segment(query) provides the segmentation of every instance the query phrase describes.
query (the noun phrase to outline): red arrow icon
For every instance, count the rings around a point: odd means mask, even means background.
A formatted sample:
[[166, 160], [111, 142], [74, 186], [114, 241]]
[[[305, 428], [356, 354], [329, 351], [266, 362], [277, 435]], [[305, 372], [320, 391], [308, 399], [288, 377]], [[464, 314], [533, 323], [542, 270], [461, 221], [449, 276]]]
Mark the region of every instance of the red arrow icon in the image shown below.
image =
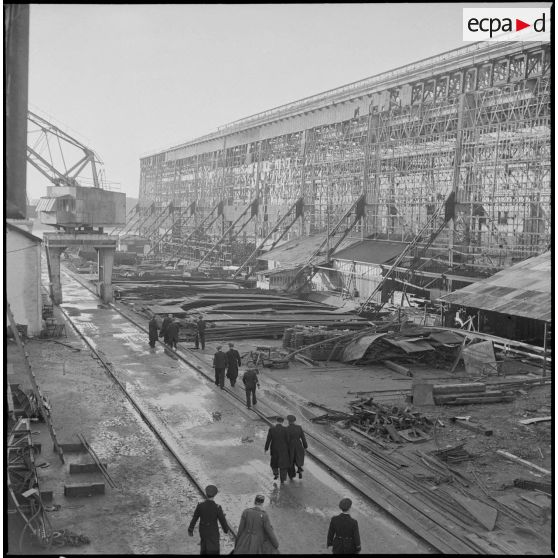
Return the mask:
[[519, 19], [516, 19], [516, 32], [524, 29], [531, 26], [531, 25]]

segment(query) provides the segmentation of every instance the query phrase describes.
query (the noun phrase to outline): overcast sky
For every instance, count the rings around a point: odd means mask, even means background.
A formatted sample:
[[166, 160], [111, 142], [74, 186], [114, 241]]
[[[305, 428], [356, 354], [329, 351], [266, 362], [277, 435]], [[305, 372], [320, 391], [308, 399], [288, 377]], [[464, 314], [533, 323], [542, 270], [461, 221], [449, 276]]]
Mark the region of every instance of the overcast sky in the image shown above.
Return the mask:
[[[185, 5], [81, 5], [31, 4], [30, 29], [29, 108], [51, 118], [96, 151], [104, 162], [107, 179], [121, 184], [121, 191], [136, 197], [139, 191], [139, 156], [212, 132], [219, 125], [467, 44], [461, 41], [462, 7], [476, 4], [436, 4]], [[45, 195], [47, 181], [34, 171], [28, 173], [28, 198], [33, 199]], [[483, 4], [479, 6], [506, 6], [510, 4]]]

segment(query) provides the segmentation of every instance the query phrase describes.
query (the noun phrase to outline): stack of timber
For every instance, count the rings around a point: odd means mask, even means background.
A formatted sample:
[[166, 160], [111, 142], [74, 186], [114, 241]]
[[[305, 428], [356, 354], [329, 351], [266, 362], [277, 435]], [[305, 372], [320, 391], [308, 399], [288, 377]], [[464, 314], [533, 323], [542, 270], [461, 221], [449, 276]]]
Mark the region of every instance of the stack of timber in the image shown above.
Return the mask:
[[349, 332], [369, 327], [369, 322], [357, 316], [325, 305], [292, 298], [253, 292], [247, 289], [234, 294], [214, 292], [210, 294], [192, 293], [183, 298], [149, 299], [150, 304], [142, 304], [138, 301], [134, 306], [148, 317], [171, 314], [180, 322], [179, 341], [191, 341], [195, 339], [197, 317], [202, 315], [206, 323], [206, 339], [222, 341], [257, 338], [280, 338], [286, 329], [299, 324], [310, 326], [319, 326], [323, 330], [336, 330], [341, 327]]
[[433, 385], [432, 391], [435, 404], [440, 405], [463, 405], [481, 403], [493, 403], [510, 402], [514, 400], [514, 395], [508, 391], [493, 389], [487, 390], [487, 384], [479, 382], [471, 383]]
[[[283, 347], [289, 349], [299, 349], [303, 347], [309, 347], [307, 355], [311, 360], [318, 361], [333, 360], [335, 361], [340, 360], [344, 347], [351, 339], [350, 333], [354, 330], [349, 328], [343, 329], [327, 329], [323, 326], [305, 326], [297, 325], [297, 326], [285, 329], [283, 337]], [[340, 340], [338, 338], [349, 335], [348, 339]], [[366, 323], [362, 325], [366, 328]]]

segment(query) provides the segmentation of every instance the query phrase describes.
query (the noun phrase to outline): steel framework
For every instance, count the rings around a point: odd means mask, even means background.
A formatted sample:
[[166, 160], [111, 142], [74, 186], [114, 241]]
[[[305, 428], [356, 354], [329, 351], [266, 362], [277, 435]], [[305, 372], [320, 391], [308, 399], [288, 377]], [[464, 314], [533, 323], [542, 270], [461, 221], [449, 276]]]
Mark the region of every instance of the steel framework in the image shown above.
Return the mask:
[[27, 161], [54, 184], [64, 186], [85, 186], [90, 185], [97, 188], [105, 188], [102, 170], [102, 162], [94, 151], [46, 119], [28, 110], [27, 120], [28, 128]]
[[[473, 274], [497, 270], [546, 249], [550, 242], [551, 226], [550, 106], [551, 54], [549, 46], [541, 43], [479, 43], [232, 123], [202, 138], [140, 159], [140, 204], [155, 203], [159, 206], [197, 204], [195, 220], [181, 234], [186, 258], [198, 264], [211, 249], [213, 263], [243, 263], [241, 244], [249, 254], [272, 232], [271, 242], [280, 235], [277, 226], [297, 199], [303, 198], [304, 216], [283, 238], [329, 231], [364, 192], [367, 212], [350, 233], [356, 240], [369, 237], [410, 242], [427, 226], [436, 210], [452, 191], [455, 195], [455, 215], [446, 228], [439, 233], [425, 255], [426, 269], [442, 272], [450, 268]], [[234, 245], [224, 233], [257, 198], [259, 209]], [[222, 218], [203, 228], [203, 234], [191, 234], [220, 201], [223, 205]], [[433, 223], [431, 234], [439, 227]]]

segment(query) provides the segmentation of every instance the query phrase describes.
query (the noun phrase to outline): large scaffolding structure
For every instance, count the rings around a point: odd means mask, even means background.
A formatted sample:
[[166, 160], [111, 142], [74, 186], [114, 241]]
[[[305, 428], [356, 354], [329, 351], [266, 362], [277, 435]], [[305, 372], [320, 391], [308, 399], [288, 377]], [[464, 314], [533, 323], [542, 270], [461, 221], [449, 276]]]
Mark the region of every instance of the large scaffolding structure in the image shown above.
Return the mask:
[[[442, 273], [451, 268], [464, 275], [495, 271], [546, 249], [550, 242], [550, 118], [550, 47], [543, 43], [478, 43], [234, 122], [196, 140], [141, 158], [140, 204], [184, 207], [196, 202], [195, 218], [180, 234], [188, 240], [183, 257], [197, 265], [211, 249], [211, 264], [241, 265], [264, 238], [270, 246], [278, 236], [277, 225], [299, 198], [303, 198], [304, 216], [283, 238], [329, 232], [363, 192], [367, 200], [366, 214], [348, 235], [356, 240], [368, 238], [410, 242], [430, 221], [437, 208], [454, 192], [456, 214], [423, 254], [425, 271]], [[225, 233], [256, 199], [259, 208], [234, 241]], [[221, 218], [200, 230], [199, 226], [219, 203], [223, 203]], [[432, 234], [440, 225], [432, 223]]]

